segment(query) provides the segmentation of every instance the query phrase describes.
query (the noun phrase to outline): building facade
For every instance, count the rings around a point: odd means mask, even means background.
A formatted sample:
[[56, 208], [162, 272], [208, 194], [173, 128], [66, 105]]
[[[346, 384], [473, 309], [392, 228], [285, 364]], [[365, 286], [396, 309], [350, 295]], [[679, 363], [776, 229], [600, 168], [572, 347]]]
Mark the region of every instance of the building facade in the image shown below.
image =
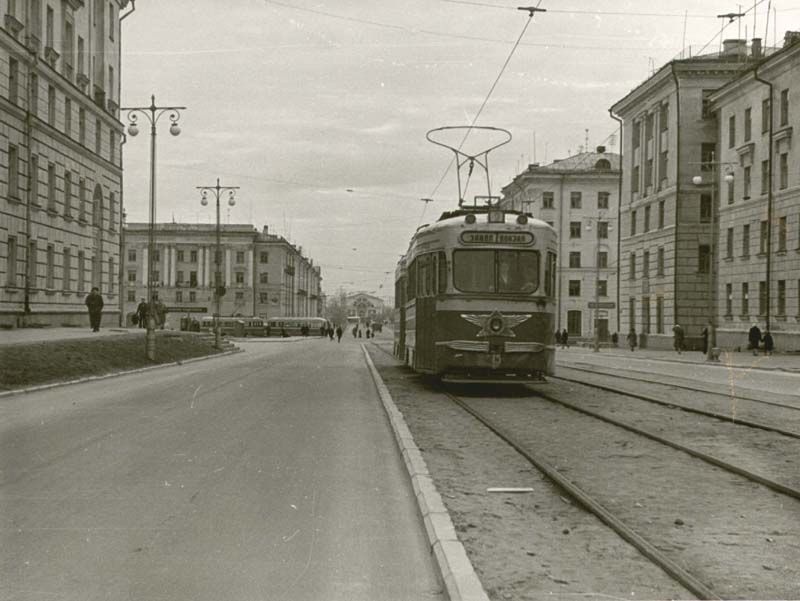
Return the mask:
[[358, 320], [360, 323], [368, 324], [374, 321], [380, 321], [385, 312], [385, 304], [384, 300], [376, 296], [361, 292], [348, 294], [346, 298], [348, 319], [354, 321]]
[[584, 152], [544, 166], [531, 165], [502, 190], [501, 207], [522, 210], [552, 225], [559, 234], [559, 264], [557, 316], [557, 329], [567, 329], [571, 338], [594, 338], [596, 328], [598, 337], [603, 342], [619, 327], [616, 317], [617, 297], [617, 238], [615, 233], [619, 202], [620, 156], [599, 146], [596, 152]]
[[118, 120], [120, 89], [120, 11], [127, 8], [128, 0], [88, 2], [81, 0], [0, 0], [0, 194], [0, 323], [9, 327], [31, 324], [76, 325], [87, 323], [84, 299], [91, 287], [98, 286], [105, 300], [103, 322], [118, 324], [122, 170], [120, 152], [122, 126]]
[[[321, 269], [302, 254], [302, 248], [294, 246], [282, 237], [270, 234], [265, 226], [261, 233], [250, 224], [220, 224], [220, 284], [226, 288], [220, 302], [220, 313], [224, 316], [232, 315], [270, 317], [321, 315]], [[130, 223], [124, 227], [123, 277], [124, 315], [128, 326], [139, 302], [147, 297], [148, 276], [152, 278], [158, 299], [169, 308], [168, 325], [177, 328], [180, 317], [191, 314], [214, 314], [216, 310], [216, 226], [207, 224], [186, 224], [176, 223], [156, 224], [154, 261], [158, 268], [148, 275], [148, 241], [149, 223]]]
[[758, 323], [761, 330], [769, 329], [779, 350], [800, 350], [800, 169], [800, 153], [792, 148], [793, 128], [796, 123], [800, 131], [800, 111], [793, 107], [800, 95], [800, 45], [797, 33], [788, 33], [783, 48], [762, 61], [713, 94], [710, 99], [719, 125], [717, 140], [719, 164], [714, 174], [719, 208], [719, 244], [717, 254], [717, 344], [725, 349], [745, 345], [747, 332], [752, 323]]
[[750, 50], [744, 40], [725, 40], [723, 52], [671, 61], [611, 107], [611, 111], [623, 121], [623, 169], [619, 229], [620, 252], [619, 275], [620, 299], [619, 315], [622, 338], [633, 329], [639, 334], [640, 344], [658, 348], [671, 348], [673, 324], [681, 324], [691, 345], [699, 344], [701, 332], [716, 311], [711, 253], [718, 217], [714, 210], [712, 180], [718, 161], [718, 125], [711, 107], [711, 94], [762, 59], [760, 43]]

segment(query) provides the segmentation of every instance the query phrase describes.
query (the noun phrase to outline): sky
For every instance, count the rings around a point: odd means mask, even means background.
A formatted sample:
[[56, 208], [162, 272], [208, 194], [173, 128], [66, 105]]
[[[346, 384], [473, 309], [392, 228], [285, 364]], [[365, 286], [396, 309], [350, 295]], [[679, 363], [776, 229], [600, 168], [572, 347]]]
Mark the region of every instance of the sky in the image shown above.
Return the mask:
[[[222, 223], [249, 223], [286, 237], [322, 268], [324, 292], [361, 291], [391, 298], [395, 265], [418, 226], [457, 206], [457, 184], [452, 152], [426, 141], [426, 131], [445, 126], [477, 125], [503, 128], [512, 133], [512, 141], [489, 154], [491, 192], [495, 195], [531, 162], [547, 163], [603, 144], [611, 151], [618, 150], [618, 125], [608, 115], [608, 107], [689, 46], [693, 53], [718, 51], [721, 39], [760, 37], [780, 45], [786, 30], [800, 30], [800, 0], [755, 0], [742, 4], [713, 0], [664, 0], [657, 2], [614, 0], [525, 0], [543, 10], [530, 19], [519, 0], [136, 0], [134, 12], [122, 22], [122, 107], [148, 106], [154, 94], [157, 106], [182, 106], [179, 137], [170, 136], [167, 113], [158, 121], [156, 170], [158, 222], [215, 223], [215, 205], [201, 206], [198, 186], [239, 186], [235, 206], [223, 209]], [[149, 128], [141, 127], [142, 135], [127, 138], [123, 152], [125, 209], [128, 222], [148, 221], [150, 162]], [[486, 177], [476, 169], [464, 198], [487, 193]], [[469, 137], [468, 144], [475, 151], [499, 141], [495, 134], [481, 132]], [[716, 15], [734, 12], [746, 15], [731, 22]], [[446, 140], [458, 144], [462, 136], [450, 131]]]

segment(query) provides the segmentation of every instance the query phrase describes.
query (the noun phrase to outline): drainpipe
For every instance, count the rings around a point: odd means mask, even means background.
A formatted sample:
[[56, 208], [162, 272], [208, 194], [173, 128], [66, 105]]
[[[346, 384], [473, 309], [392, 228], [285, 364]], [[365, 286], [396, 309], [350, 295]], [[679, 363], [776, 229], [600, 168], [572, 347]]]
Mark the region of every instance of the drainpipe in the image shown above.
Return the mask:
[[564, 233], [563, 224], [563, 212], [564, 214], [563, 199], [564, 175], [560, 175], [559, 194], [558, 241], [557, 273], [558, 281], [557, 321], [557, 329], [560, 331], [562, 327], [561, 323], [562, 303], [562, 261], [563, 259], [562, 254]]
[[616, 297], [616, 326], [615, 331], [620, 332], [620, 271], [621, 243], [621, 216], [623, 163], [623, 120], [619, 117], [613, 114], [612, 110], [610, 107], [608, 111], [611, 118], [618, 122], [620, 130], [619, 138], [620, 142], [620, 160], [618, 182], [617, 221], [617, 240], [616, 263], [616, 286], [617, 290]]
[[673, 259], [674, 271], [673, 276], [674, 280], [673, 285], [673, 320], [672, 325], [678, 324], [678, 270], [677, 268], [678, 238], [680, 210], [681, 174], [681, 160], [680, 156], [681, 146], [680, 141], [681, 137], [680, 98], [680, 93], [679, 82], [675, 68], [674, 60], [671, 64], [671, 74], [675, 83], [675, 93], [676, 97], [675, 108], [676, 122], [675, 168], [676, 172], [675, 181], [675, 217], [673, 251], [674, 255]]
[[[26, 235], [24, 291], [22, 323], [24, 326], [27, 318], [32, 312], [30, 304], [31, 289], [35, 286], [35, 281], [31, 281], [32, 271], [35, 279], [35, 263], [36, 257], [32, 257], [30, 252], [32, 237], [32, 205], [35, 200], [32, 196], [32, 184], [34, 177], [38, 177], [38, 173], [33, 175], [31, 168], [33, 155], [32, 151], [34, 111], [37, 107], [32, 107], [34, 95], [31, 80], [34, 73], [38, 74], [38, 54], [28, 42], [27, 47], [29, 57], [26, 90], [25, 136], [27, 151], [27, 187], [25, 213], [25, 229]], [[32, 22], [29, 6], [28, 15], [28, 23]]]
[[[120, 230], [119, 253], [119, 274], [118, 279], [119, 283], [118, 287], [119, 293], [119, 323], [120, 327], [126, 327], [126, 320], [124, 308], [126, 300], [125, 275], [126, 264], [125, 262], [127, 258], [125, 246], [125, 220], [123, 180], [121, 175], [120, 180], [119, 200]], [[117, 90], [117, 96], [120, 106], [122, 105], [121, 91], [122, 69], [122, 37], [123, 33], [122, 22], [135, 11], [135, 0], [130, 0], [131, 9], [120, 17], [119, 21], [120, 25], [119, 32], [119, 53], [120, 59], [118, 67]], [[119, 160], [121, 169], [124, 162], [123, 157], [124, 147], [127, 141], [127, 135], [123, 129], [119, 150]]]
[[769, 127], [768, 176], [767, 224], [766, 256], [766, 329], [770, 330], [770, 313], [771, 301], [770, 297], [771, 283], [771, 241], [773, 198], [773, 158], [774, 152], [773, 145], [774, 123], [773, 119], [774, 111], [774, 84], [763, 79], [758, 76], [758, 67], [761, 65], [756, 65], [753, 72], [755, 80], [768, 86], [769, 90]]

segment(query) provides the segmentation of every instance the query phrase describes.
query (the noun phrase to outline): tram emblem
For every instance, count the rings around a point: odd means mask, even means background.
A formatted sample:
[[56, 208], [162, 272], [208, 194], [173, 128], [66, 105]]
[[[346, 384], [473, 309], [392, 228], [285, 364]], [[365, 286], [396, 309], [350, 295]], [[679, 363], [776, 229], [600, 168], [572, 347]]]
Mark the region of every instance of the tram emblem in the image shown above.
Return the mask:
[[489, 315], [469, 314], [460, 314], [463, 319], [481, 328], [475, 337], [487, 337], [491, 336], [506, 337], [516, 337], [513, 329], [530, 318], [532, 314], [510, 315], [503, 315], [499, 311], [495, 311]]

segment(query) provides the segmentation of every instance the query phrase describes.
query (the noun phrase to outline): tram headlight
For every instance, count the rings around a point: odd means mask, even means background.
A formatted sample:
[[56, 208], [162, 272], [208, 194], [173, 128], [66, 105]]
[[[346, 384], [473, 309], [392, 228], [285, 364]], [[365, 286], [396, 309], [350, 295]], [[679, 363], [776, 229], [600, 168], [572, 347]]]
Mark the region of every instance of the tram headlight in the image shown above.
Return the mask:
[[528, 218], [525, 214], [521, 214], [517, 216], [517, 223], [521, 225], [524, 225], [528, 223]]
[[502, 331], [504, 326], [502, 318], [498, 317], [493, 317], [489, 322], [489, 327], [490, 331], [494, 333], [498, 333]]
[[465, 223], [470, 225], [475, 223], [476, 221], [476, 216], [473, 214], [467, 214], [465, 218]]

